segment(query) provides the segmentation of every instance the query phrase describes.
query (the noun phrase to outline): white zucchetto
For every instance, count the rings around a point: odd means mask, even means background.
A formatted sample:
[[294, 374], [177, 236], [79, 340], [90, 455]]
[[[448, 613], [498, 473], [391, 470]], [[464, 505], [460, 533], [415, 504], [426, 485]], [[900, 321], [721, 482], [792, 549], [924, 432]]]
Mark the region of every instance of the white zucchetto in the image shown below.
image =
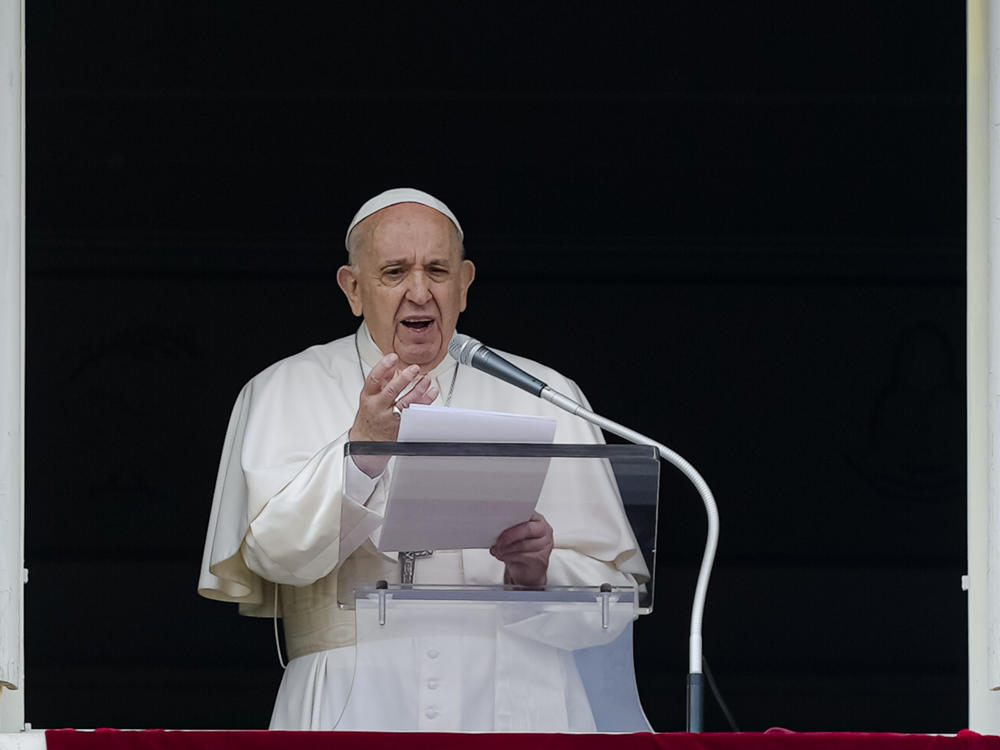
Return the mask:
[[403, 203], [417, 203], [431, 208], [446, 216], [455, 226], [458, 232], [460, 240], [464, 240], [464, 233], [458, 220], [449, 208], [443, 202], [426, 192], [411, 188], [393, 188], [385, 191], [365, 202], [355, 215], [350, 223], [345, 236], [345, 248], [349, 249], [348, 241], [352, 230], [362, 221], [376, 212], [393, 205]]

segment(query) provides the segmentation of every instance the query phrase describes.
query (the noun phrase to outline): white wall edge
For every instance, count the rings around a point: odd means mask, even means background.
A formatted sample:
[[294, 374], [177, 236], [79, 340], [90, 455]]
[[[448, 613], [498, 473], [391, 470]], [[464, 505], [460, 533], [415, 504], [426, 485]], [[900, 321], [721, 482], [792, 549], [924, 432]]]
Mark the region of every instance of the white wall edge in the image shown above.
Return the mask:
[[968, 608], [969, 728], [982, 733], [1000, 734], [1000, 603], [990, 590], [1000, 588], [1000, 576], [990, 571], [1000, 560], [1000, 534], [996, 525], [1000, 518], [1000, 311], [1000, 123], [1000, 74], [1000, 0], [967, 0], [967, 352], [968, 466]]
[[0, 0], [0, 680], [18, 688], [0, 691], [0, 732], [22, 731], [24, 724], [24, 632], [23, 628], [24, 504], [23, 460], [24, 456], [24, 287], [25, 274], [24, 217], [24, 0]]

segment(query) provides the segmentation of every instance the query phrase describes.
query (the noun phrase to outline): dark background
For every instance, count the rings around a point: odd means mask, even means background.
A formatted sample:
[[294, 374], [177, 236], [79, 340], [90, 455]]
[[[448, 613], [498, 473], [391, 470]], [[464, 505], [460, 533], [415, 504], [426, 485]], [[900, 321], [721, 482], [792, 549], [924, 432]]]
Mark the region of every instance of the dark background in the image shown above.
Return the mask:
[[[661, 440], [692, 461], [719, 499], [723, 532], [704, 623], [706, 655], [741, 729], [956, 731], [967, 722], [964, 427], [965, 25], [963, 2], [726, 3], [448, 2], [286, 3], [122, 1], [91, 4], [35, 0], [27, 6], [28, 239], [27, 546], [27, 718], [37, 727], [265, 727], [279, 676], [269, 622], [237, 617], [235, 607], [198, 599], [195, 588], [217, 464], [231, 404], [244, 381], [277, 358], [351, 332], [356, 324], [334, 283], [345, 225], [362, 201], [388, 186], [411, 185], [436, 193], [460, 216], [479, 272], [461, 328], [491, 345], [538, 359], [576, 378], [599, 412]], [[682, 730], [690, 601], [705, 532], [698, 496], [678, 473], [663, 467], [657, 612], [636, 624], [638, 680], [646, 711], [657, 730]], [[728, 728], [713, 704], [706, 728]]]

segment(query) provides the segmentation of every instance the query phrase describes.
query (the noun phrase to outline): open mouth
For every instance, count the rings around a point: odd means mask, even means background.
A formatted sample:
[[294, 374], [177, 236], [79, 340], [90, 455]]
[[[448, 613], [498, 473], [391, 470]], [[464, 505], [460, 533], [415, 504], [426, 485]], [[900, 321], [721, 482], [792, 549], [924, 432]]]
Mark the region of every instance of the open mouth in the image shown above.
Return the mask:
[[412, 331], [425, 331], [430, 327], [433, 321], [430, 319], [411, 319], [409, 320], [403, 320], [402, 324]]

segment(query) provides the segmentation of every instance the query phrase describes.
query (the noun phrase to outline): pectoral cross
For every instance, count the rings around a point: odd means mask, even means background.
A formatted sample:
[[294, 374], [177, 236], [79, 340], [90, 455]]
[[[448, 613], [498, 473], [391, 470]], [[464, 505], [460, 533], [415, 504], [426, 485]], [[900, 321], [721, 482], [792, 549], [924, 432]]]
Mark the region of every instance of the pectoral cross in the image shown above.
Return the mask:
[[421, 550], [419, 551], [402, 551], [398, 552], [398, 559], [401, 570], [401, 584], [412, 584], [414, 576], [415, 562], [417, 558], [429, 557], [433, 554], [433, 550]]

